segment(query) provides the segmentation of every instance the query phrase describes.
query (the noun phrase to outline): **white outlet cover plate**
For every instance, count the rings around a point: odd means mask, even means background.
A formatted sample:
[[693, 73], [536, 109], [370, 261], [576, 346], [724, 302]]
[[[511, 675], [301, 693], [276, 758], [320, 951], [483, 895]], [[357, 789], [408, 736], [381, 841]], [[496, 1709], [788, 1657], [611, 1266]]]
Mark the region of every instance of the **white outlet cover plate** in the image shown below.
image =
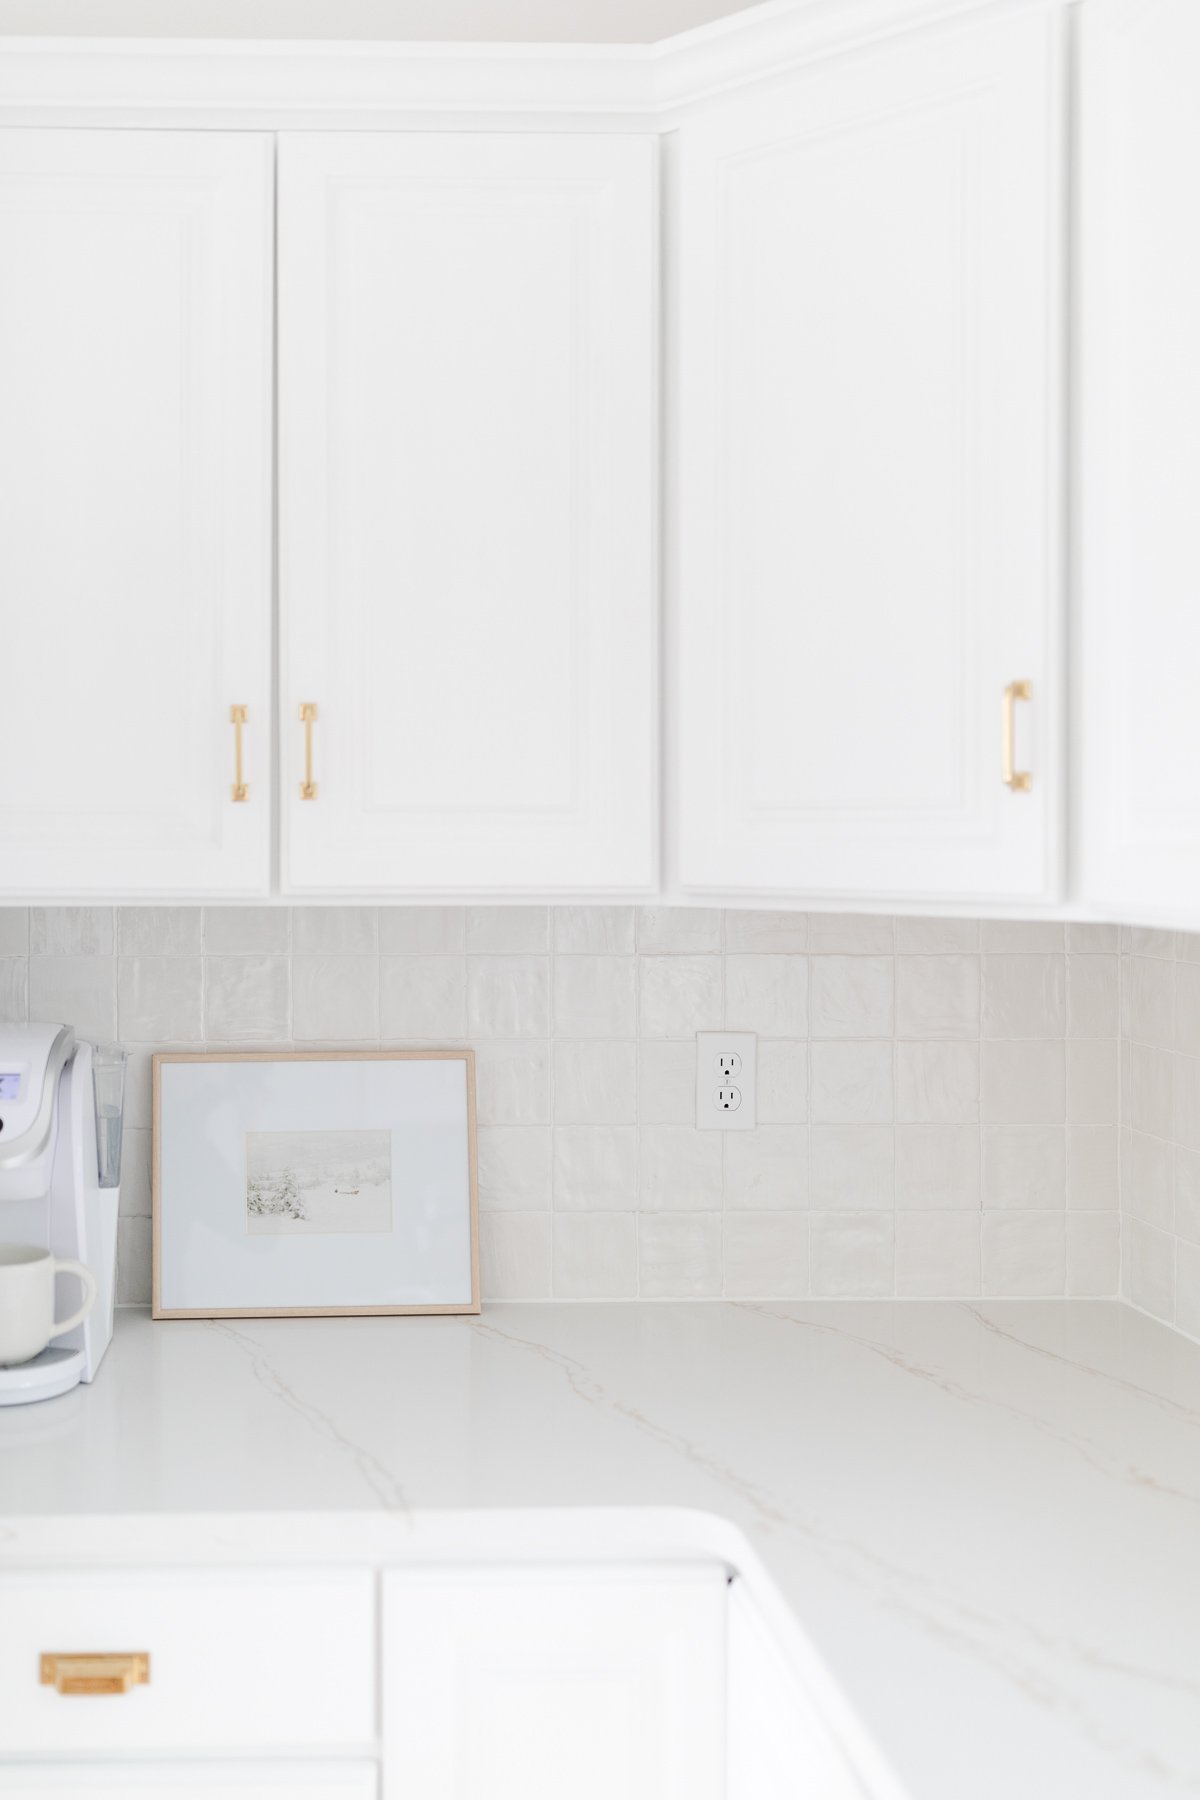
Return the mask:
[[[702, 1130], [741, 1131], [754, 1129], [756, 1122], [756, 1034], [751, 1032], [697, 1032], [696, 1037], [696, 1126]], [[741, 1105], [735, 1110], [727, 1111], [718, 1106], [717, 1093], [722, 1086], [736, 1086], [741, 1094]], [[723, 1075], [719, 1066], [720, 1056], [733, 1052], [741, 1059], [741, 1065], [734, 1077]]]

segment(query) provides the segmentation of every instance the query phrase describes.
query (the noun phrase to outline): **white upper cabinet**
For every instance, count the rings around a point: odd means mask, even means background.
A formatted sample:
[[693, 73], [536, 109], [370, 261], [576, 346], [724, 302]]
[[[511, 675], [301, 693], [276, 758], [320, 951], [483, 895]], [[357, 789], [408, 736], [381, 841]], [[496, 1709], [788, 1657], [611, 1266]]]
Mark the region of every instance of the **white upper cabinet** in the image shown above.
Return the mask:
[[[645, 890], [655, 882], [656, 684], [656, 142], [650, 135], [282, 134], [279, 195], [283, 882], [289, 893], [475, 892], [484, 893]], [[305, 768], [305, 736], [312, 735], [312, 784]], [[315, 705], [309, 732], [298, 714]]]
[[[677, 592], [681, 883], [688, 889], [956, 900], [1050, 900], [1060, 880], [1060, 450], [1063, 77], [1059, 16], [1035, 12], [919, 33], [794, 74], [682, 126], [673, 164], [678, 220], [672, 267], [679, 364], [672, 413], [679, 470]], [[1030, 682], [1029, 701], [1015, 698], [1014, 773], [1032, 773], [1029, 789], [1002, 784], [1003, 694], [1012, 682]]]
[[[116, 892], [131, 894], [260, 893], [268, 890], [270, 842], [271, 368], [271, 141], [264, 135], [10, 129], [0, 132], [0, 611], [4, 671], [0, 721], [0, 875], [5, 897]], [[234, 706], [244, 706], [245, 800], [234, 801]]]
[[1087, 900], [1129, 917], [1200, 918], [1200, 705], [1197, 701], [1197, 641], [1200, 613], [1200, 233], [1197, 227], [1197, 176], [1200, 171], [1200, 9], [1194, 0], [1088, 0], [1083, 16], [1080, 316], [1082, 324], [1082, 506], [1078, 685], [1082, 730], [1077, 767], [1082, 795], [1081, 886]]

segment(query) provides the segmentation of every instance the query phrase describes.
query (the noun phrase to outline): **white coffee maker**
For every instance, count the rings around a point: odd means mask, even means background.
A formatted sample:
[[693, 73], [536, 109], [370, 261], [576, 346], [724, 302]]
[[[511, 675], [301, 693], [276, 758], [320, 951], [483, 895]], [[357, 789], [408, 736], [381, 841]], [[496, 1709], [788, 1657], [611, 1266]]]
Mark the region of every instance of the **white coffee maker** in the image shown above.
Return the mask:
[[86, 1319], [26, 1363], [0, 1369], [0, 1405], [50, 1398], [94, 1378], [112, 1335], [118, 1214], [124, 1059], [121, 1051], [95, 1050], [68, 1026], [56, 1024], [0, 1025], [0, 1243], [43, 1246], [55, 1257], [84, 1263], [97, 1283], [97, 1297]]

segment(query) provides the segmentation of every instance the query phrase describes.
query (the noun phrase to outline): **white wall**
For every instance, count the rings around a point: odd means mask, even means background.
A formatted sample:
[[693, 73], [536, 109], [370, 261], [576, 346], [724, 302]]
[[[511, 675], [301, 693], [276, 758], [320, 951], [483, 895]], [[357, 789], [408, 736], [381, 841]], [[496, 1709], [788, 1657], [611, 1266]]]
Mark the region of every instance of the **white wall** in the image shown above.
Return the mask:
[[754, 0], [0, 0], [0, 35], [105, 37], [348, 39], [371, 40], [649, 43], [725, 15], [745, 10]]

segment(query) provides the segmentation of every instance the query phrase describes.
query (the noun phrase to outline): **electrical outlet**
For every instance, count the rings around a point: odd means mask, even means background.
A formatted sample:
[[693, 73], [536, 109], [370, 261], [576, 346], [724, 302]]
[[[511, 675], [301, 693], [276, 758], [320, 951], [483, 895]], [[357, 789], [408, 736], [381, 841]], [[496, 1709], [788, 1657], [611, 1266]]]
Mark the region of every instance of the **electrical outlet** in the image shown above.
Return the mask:
[[696, 1037], [696, 1123], [698, 1129], [723, 1130], [750, 1130], [756, 1125], [756, 1037], [754, 1033], [734, 1032], [697, 1032]]

